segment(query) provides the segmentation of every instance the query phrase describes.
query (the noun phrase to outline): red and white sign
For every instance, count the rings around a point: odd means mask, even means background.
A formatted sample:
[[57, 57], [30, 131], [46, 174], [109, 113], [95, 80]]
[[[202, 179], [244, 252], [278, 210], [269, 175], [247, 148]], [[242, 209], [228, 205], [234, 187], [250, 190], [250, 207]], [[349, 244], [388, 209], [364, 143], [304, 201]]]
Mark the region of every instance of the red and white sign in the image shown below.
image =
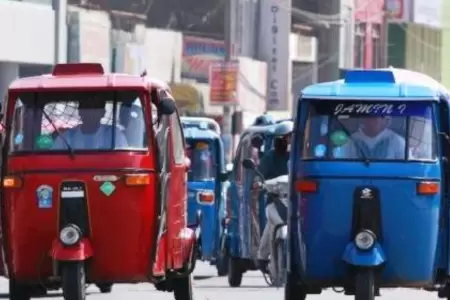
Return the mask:
[[212, 63], [210, 67], [210, 74], [209, 78], [210, 88], [210, 105], [238, 105], [237, 91], [239, 72], [239, 66], [238, 62], [218, 62], [216, 63]]

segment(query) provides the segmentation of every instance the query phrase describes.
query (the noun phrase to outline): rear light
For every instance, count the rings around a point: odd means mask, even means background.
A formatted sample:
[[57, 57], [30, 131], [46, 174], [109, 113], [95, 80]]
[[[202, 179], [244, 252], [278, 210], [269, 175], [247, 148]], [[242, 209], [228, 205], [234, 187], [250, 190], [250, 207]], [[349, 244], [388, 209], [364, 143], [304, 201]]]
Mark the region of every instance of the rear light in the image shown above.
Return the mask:
[[5, 176], [3, 179], [3, 187], [6, 188], [20, 188], [22, 185], [22, 179], [16, 176]]
[[211, 205], [214, 203], [215, 197], [213, 192], [200, 192], [198, 196], [198, 200], [200, 204], [206, 204]]
[[439, 193], [440, 187], [439, 183], [438, 182], [422, 181], [417, 184], [417, 194], [422, 195], [434, 195]]
[[297, 180], [295, 184], [296, 190], [297, 192], [306, 193], [313, 193], [317, 191], [317, 184], [315, 181], [305, 180]]
[[125, 184], [129, 186], [136, 186], [149, 185], [150, 183], [150, 178], [148, 174], [133, 174], [129, 175], [126, 175], [125, 178]]

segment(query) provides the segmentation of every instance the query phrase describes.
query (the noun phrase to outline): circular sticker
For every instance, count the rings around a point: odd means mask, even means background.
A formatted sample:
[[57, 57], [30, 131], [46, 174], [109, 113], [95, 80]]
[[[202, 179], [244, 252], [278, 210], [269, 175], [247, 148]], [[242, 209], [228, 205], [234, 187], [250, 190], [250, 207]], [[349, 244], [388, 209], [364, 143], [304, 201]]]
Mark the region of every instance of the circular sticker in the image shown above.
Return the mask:
[[340, 130], [333, 132], [330, 137], [331, 140], [333, 144], [337, 146], [341, 146], [347, 143], [348, 139], [348, 137], [346, 133], [343, 131]]
[[325, 145], [321, 144], [320, 144], [316, 146], [314, 150], [314, 155], [317, 157], [321, 158], [325, 156], [326, 152], [327, 149]]
[[14, 139], [14, 144], [17, 145], [21, 144], [22, 143], [24, 138], [23, 134], [20, 133], [16, 135]]
[[37, 137], [36, 142], [36, 147], [39, 149], [51, 149], [53, 145], [53, 140], [51, 136], [52, 135], [41, 135]]

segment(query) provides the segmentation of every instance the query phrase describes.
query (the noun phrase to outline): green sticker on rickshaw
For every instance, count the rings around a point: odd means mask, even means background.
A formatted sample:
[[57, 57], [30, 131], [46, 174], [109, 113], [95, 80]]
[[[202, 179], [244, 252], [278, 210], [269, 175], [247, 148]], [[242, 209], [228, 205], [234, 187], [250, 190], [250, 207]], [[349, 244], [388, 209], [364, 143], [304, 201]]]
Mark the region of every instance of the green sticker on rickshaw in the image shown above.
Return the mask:
[[36, 147], [39, 149], [51, 149], [53, 146], [53, 139], [51, 135], [41, 135], [37, 137], [36, 142]]
[[340, 130], [333, 132], [330, 137], [330, 138], [332, 142], [335, 146], [341, 146], [347, 143], [348, 139], [348, 137], [346, 133], [343, 131]]

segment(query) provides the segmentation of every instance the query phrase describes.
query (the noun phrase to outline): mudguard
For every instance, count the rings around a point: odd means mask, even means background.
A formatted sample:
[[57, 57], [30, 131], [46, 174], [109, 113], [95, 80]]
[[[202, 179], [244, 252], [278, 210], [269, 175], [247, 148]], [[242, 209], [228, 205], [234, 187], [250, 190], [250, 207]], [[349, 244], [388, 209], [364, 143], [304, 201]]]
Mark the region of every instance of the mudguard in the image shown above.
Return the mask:
[[286, 224], [279, 224], [281, 225], [277, 225], [274, 230], [275, 232], [274, 236], [275, 240], [286, 240], [288, 236], [288, 229]]
[[180, 233], [180, 236], [183, 254], [183, 262], [188, 263], [192, 262], [190, 261], [192, 257], [192, 252], [195, 251], [195, 246], [198, 241], [196, 231], [195, 231], [190, 228], [183, 228]]
[[89, 239], [83, 237], [79, 243], [73, 246], [66, 246], [62, 244], [59, 240], [55, 240], [52, 245], [51, 253], [50, 254], [53, 259], [57, 261], [82, 261], [87, 259], [93, 256], [93, 248], [91, 243]]
[[386, 261], [386, 257], [384, 252], [381, 246], [377, 241], [375, 244], [370, 250], [365, 251], [359, 250], [353, 242], [350, 242], [347, 246], [344, 252], [343, 256], [343, 260], [349, 264], [354, 266], [369, 267], [374, 267], [378, 266], [382, 264]]

